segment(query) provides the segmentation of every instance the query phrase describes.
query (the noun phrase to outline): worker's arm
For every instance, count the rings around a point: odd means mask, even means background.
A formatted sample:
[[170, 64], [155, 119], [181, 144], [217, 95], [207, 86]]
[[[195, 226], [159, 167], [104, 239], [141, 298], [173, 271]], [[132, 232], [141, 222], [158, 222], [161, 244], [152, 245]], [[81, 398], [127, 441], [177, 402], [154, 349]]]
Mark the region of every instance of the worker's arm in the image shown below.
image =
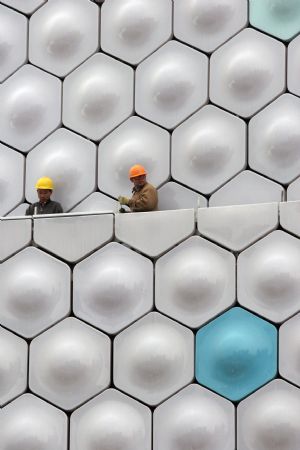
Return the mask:
[[30, 216], [33, 215], [34, 211], [34, 206], [32, 203], [31, 206], [30, 204], [26, 210], [25, 214], [26, 216]]
[[155, 188], [151, 186], [147, 186], [147, 188], [143, 190], [140, 194], [141, 195], [136, 196], [128, 201], [128, 205], [133, 212], [138, 212], [153, 211], [157, 206], [158, 201], [157, 192]]

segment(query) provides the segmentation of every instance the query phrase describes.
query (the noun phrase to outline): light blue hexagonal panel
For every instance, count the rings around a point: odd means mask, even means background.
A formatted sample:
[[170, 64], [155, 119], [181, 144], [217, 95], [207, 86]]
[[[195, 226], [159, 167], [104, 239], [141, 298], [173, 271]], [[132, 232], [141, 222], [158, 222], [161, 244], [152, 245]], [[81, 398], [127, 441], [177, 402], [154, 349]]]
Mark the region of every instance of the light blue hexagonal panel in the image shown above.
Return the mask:
[[199, 383], [227, 398], [236, 401], [241, 399], [275, 377], [277, 370], [277, 331], [275, 326], [239, 307], [234, 307], [198, 331], [196, 337], [196, 378]]

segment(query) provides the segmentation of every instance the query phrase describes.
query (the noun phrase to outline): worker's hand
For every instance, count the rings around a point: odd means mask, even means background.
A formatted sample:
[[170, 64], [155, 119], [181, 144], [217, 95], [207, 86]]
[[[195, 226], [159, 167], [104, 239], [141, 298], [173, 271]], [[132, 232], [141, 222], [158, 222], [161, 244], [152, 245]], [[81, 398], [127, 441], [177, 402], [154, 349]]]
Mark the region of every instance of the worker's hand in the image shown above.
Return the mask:
[[125, 205], [128, 206], [129, 199], [127, 197], [123, 196], [119, 196], [118, 199], [118, 200], [121, 205]]

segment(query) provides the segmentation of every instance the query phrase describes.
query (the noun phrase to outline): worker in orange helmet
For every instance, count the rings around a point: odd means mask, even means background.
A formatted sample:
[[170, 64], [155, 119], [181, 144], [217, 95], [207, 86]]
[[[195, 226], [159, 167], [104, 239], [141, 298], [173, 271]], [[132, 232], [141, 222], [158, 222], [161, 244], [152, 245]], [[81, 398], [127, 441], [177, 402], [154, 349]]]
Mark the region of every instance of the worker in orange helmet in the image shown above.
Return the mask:
[[149, 183], [148, 183], [146, 178], [147, 174], [146, 170], [142, 165], [136, 164], [130, 168], [128, 176], [131, 182], [133, 183], [132, 196], [130, 199], [123, 196], [119, 196], [118, 200], [121, 205], [125, 205], [129, 207], [132, 212], [141, 212], [152, 211], [157, 209], [158, 201], [158, 197], [156, 188]]

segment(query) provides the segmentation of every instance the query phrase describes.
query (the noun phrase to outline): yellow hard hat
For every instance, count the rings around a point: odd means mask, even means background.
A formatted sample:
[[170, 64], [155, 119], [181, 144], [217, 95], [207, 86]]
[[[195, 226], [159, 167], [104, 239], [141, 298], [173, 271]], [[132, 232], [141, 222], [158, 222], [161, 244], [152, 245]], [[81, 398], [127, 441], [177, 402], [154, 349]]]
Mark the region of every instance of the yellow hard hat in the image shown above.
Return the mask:
[[36, 183], [35, 187], [37, 188], [35, 189], [42, 189], [53, 190], [54, 187], [52, 179], [48, 177], [41, 177]]

